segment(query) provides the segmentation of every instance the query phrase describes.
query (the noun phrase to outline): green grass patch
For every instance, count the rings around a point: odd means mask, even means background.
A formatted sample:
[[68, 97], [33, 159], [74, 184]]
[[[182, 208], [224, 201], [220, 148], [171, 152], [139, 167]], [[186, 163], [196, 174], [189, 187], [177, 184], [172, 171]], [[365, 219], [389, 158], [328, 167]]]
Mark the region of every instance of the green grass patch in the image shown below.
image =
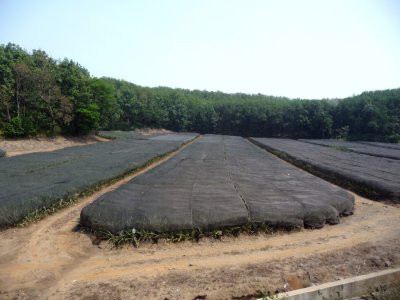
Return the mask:
[[271, 226], [265, 223], [250, 223], [240, 226], [228, 227], [206, 231], [201, 231], [200, 229], [196, 229], [184, 231], [166, 232], [157, 232], [142, 230], [131, 229], [122, 231], [115, 233], [105, 230], [93, 230], [79, 225], [76, 230], [88, 233], [96, 237], [97, 240], [107, 241], [116, 247], [128, 244], [139, 247], [141, 243], [157, 243], [161, 240], [174, 243], [189, 241], [197, 242], [203, 238], [210, 238], [219, 240], [223, 237], [237, 237], [241, 234], [253, 235], [260, 234], [265, 234], [270, 235], [280, 230], [292, 231], [298, 228], [293, 227], [285, 227], [279, 228]]

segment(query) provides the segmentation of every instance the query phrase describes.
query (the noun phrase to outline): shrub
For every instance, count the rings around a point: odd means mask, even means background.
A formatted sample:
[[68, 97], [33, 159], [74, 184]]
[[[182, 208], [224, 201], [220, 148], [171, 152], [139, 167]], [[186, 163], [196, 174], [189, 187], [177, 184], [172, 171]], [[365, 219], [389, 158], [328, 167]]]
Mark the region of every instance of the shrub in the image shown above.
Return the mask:
[[30, 119], [18, 117], [14, 117], [16, 118], [11, 119], [11, 121], [5, 125], [4, 134], [4, 136], [9, 137], [16, 137], [33, 136], [37, 134], [36, 129], [34, 125]]
[[24, 130], [22, 124], [22, 119], [18, 118], [12, 118], [10, 122], [5, 125], [4, 134], [7, 137], [21, 137], [25, 135]]

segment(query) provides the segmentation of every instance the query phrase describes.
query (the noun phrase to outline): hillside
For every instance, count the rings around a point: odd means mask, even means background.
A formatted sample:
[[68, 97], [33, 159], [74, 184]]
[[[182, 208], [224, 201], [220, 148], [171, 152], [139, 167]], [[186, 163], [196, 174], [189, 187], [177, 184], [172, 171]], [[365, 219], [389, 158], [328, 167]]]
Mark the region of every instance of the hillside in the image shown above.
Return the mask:
[[360, 139], [376, 141], [395, 142], [400, 141], [400, 89], [367, 92], [343, 99], [323, 99], [319, 100], [293, 99], [255, 94], [231, 94], [196, 90], [174, 89], [166, 87], [142, 87], [126, 81], [109, 78], [93, 78], [88, 71], [78, 63], [68, 59], [56, 60], [50, 57], [43, 50], [34, 50], [29, 53], [17, 45], [10, 44], [0, 46], [0, 134], [11, 137], [34, 136], [38, 134], [53, 135], [57, 134], [84, 135], [94, 130], [127, 130], [144, 127], [164, 128], [175, 131], [186, 131], [251, 136], [305, 138], [331, 138]]

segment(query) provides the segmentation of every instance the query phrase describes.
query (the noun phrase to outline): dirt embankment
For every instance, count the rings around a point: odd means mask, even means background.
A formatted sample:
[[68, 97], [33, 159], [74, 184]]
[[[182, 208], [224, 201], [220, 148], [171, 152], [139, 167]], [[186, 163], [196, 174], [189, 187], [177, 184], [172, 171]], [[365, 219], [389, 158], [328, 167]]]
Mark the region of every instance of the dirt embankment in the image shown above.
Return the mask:
[[[10, 157], [18, 155], [31, 153], [38, 152], [48, 152], [57, 150], [68, 147], [77, 146], [81, 146], [101, 142], [109, 141], [109, 139], [93, 135], [92, 136], [70, 137], [63, 136], [51, 137], [21, 138], [23, 139], [0, 139], [0, 149], [6, 150], [6, 156]], [[161, 134], [172, 133], [171, 131], [165, 129], [143, 128], [135, 131], [145, 136], [157, 134]]]
[[97, 136], [75, 137], [67, 137], [59, 136], [52, 138], [38, 138], [28, 139], [6, 140], [0, 140], [0, 149], [6, 150], [6, 156], [10, 157], [13, 156], [37, 152], [46, 152], [53, 151], [67, 147], [87, 145], [99, 142], [108, 141], [108, 140]]

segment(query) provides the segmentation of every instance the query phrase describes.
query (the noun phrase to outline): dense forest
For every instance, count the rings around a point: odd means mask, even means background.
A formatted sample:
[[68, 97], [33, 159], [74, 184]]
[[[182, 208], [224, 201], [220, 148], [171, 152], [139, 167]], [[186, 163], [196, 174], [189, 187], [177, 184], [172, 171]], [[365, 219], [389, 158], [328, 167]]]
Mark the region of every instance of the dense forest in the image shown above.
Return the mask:
[[202, 133], [215, 133], [246, 136], [307, 138], [327, 138], [360, 139], [393, 142], [400, 142], [400, 89], [368, 92], [343, 99], [319, 100], [292, 99], [254, 94], [230, 94], [195, 90], [175, 89], [164, 87], [151, 88], [139, 86], [123, 80], [91, 77], [88, 71], [78, 63], [68, 59], [56, 60], [50, 57], [43, 50], [33, 50], [31, 54], [15, 44], [0, 45], [0, 136], [13, 137], [34, 136], [40, 134], [50, 135], [61, 134], [78, 135], [87, 134], [96, 130], [118, 129], [127, 130], [143, 127], [165, 128], [175, 131], [192, 131]]

